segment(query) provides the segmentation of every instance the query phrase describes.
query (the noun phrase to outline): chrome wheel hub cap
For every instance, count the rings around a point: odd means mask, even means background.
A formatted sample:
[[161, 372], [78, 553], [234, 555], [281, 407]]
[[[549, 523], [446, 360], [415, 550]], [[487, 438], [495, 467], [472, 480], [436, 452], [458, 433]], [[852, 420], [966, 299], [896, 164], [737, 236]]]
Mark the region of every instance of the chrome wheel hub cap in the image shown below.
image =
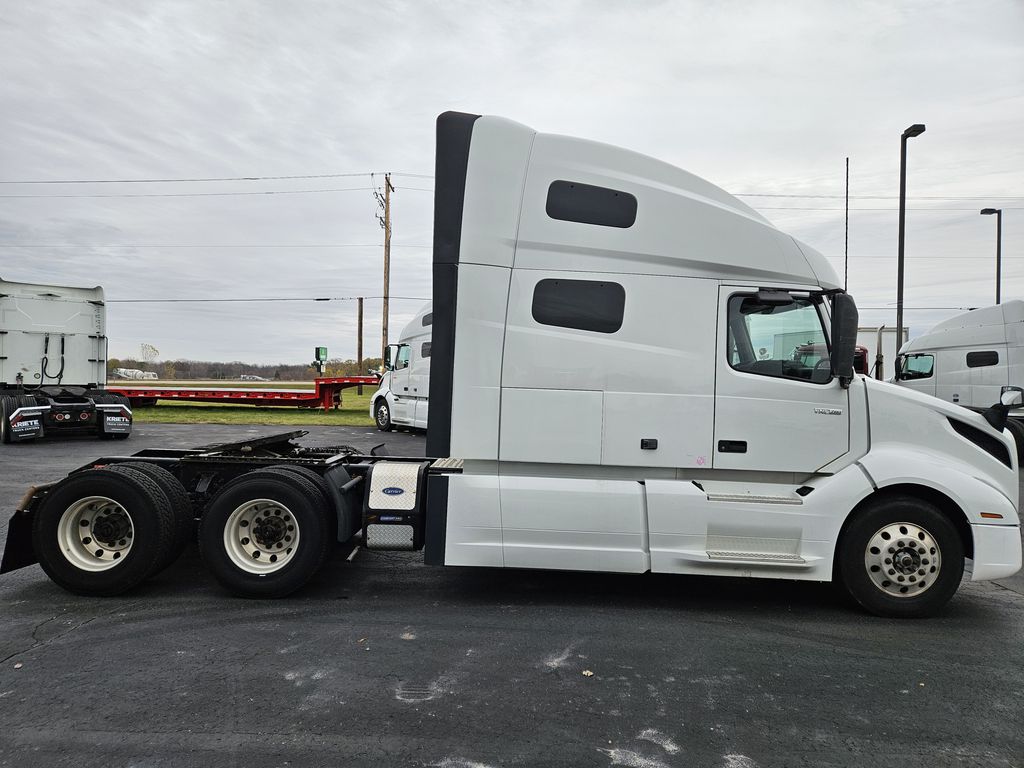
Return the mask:
[[924, 592], [932, 586], [940, 573], [941, 565], [941, 553], [937, 543], [927, 530], [918, 525], [909, 523], [895, 523], [883, 527], [872, 536], [865, 551], [865, 567], [871, 580], [878, 589], [893, 597], [911, 597]]

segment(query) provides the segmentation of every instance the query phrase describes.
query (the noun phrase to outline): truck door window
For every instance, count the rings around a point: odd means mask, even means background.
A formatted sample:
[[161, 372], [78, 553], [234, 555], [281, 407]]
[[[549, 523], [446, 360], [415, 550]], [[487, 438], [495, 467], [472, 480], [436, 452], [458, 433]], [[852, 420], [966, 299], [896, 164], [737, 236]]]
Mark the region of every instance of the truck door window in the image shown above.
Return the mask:
[[399, 348], [396, 362], [395, 369], [403, 369], [409, 367], [410, 355], [410, 349], [409, 345], [402, 344]]
[[916, 355], [905, 355], [900, 357], [897, 364], [898, 370], [897, 378], [900, 380], [912, 380], [928, 378], [932, 376], [934, 363], [934, 359], [932, 355], [928, 354], [920, 354]]
[[831, 380], [829, 348], [820, 312], [815, 302], [808, 297], [795, 297], [791, 302], [781, 305], [759, 303], [757, 296], [740, 295], [729, 298], [727, 353], [731, 367], [738, 371], [760, 375], [800, 380], [823, 385]]

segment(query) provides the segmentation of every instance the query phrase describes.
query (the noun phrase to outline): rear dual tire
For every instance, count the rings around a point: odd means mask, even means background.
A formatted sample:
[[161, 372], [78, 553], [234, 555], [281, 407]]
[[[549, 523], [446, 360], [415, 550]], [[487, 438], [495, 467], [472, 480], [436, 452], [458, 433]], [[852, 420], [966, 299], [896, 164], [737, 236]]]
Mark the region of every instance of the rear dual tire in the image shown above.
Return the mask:
[[173, 508], [159, 484], [142, 472], [123, 468], [117, 471], [91, 469], [75, 473], [51, 489], [34, 515], [32, 530], [33, 547], [43, 569], [56, 584], [73, 593], [90, 596], [114, 596], [128, 591], [169, 563], [175, 525]]
[[70, 592], [91, 596], [111, 596], [125, 593], [175, 561], [191, 537], [193, 516], [187, 492], [174, 475], [160, 467], [140, 462], [128, 462], [78, 472], [62, 481], [49, 491], [34, 515], [32, 531], [33, 548], [43, 569], [53, 581]]
[[[34, 398], [22, 395], [20, 396], [6, 396], [0, 397], [0, 442], [7, 444], [13, 443], [13, 432], [10, 423], [10, 419], [14, 412], [20, 408], [33, 407], [37, 404]], [[26, 440], [23, 442], [31, 442], [31, 440]]]
[[249, 472], [226, 485], [212, 500], [203, 515], [199, 527], [200, 554], [207, 569], [222, 586], [235, 595], [248, 598], [277, 598], [287, 596], [305, 585], [325, 562], [332, 545], [332, 511], [319, 477], [311, 478], [299, 468], [278, 466]]

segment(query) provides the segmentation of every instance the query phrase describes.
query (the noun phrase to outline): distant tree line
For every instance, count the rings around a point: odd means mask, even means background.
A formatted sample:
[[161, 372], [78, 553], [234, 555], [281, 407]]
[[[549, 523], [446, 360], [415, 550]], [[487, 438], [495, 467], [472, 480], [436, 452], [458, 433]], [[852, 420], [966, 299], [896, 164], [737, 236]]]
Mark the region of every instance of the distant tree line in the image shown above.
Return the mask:
[[[108, 377], [113, 378], [112, 372], [115, 368], [136, 369], [147, 371], [155, 371], [160, 379], [173, 380], [238, 380], [243, 374], [260, 376], [268, 380], [283, 381], [298, 381], [313, 380], [318, 375], [313, 365], [289, 364], [250, 364], [239, 361], [225, 362], [200, 361], [192, 360], [145, 361], [132, 358], [110, 358], [107, 362]], [[327, 361], [325, 375], [330, 376], [360, 375], [379, 370], [382, 362], [380, 358], [364, 359], [361, 371], [355, 359], [344, 360], [336, 358]]]

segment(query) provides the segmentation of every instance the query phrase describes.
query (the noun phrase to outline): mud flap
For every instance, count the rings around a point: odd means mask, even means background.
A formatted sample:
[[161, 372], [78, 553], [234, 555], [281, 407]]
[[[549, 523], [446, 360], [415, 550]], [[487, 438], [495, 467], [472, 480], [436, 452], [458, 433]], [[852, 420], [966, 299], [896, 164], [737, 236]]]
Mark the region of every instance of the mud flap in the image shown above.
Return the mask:
[[37, 563], [38, 559], [33, 551], [31, 534], [32, 524], [32, 511], [27, 510], [15, 512], [9, 523], [6, 543], [0, 567], [0, 574], [5, 573]]

